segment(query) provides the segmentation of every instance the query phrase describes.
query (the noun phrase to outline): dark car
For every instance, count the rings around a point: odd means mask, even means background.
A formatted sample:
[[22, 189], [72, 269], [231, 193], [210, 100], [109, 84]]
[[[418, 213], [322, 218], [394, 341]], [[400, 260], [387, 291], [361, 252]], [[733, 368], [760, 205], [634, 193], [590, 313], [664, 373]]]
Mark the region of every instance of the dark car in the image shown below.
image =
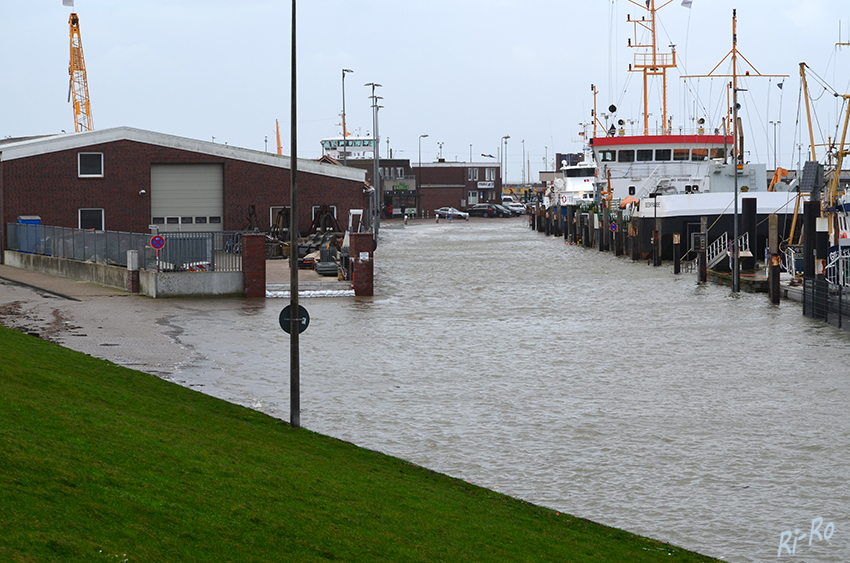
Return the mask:
[[466, 212], [471, 216], [478, 216], [486, 218], [491, 217], [510, 217], [514, 215], [508, 210], [499, 205], [491, 203], [480, 203], [466, 209]]

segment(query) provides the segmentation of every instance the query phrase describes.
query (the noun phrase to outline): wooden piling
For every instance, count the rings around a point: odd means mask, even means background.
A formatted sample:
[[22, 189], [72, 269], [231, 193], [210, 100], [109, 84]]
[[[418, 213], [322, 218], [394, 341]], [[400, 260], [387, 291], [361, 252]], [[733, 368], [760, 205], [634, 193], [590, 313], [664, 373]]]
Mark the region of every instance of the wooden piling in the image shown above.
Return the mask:
[[707, 216], [702, 216], [700, 220], [700, 233], [702, 238], [703, 244], [697, 249], [699, 254], [699, 283], [707, 283], [707, 235], [708, 231], [707, 226]]
[[680, 233], [673, 233], [673, 248], [674, 270], [674, 274], [680, 274], [681, 270], [681, 266], [680, 261], [681, 261], [680, 238]]
[[780, 303], [780, 258], [779, 247], [778, 224], [778, 216], [772, 213], [769, 217], [769, 247], [770, 261], [768, 267], [768, 291], [771, 303], [777, 305]]
[[[661, 242], [662, 220], [656, 217], [655, 222], [655, 230], [653, 236], [653, 265], [657, 267], [661, 265]], [[657, 200], [656, 203], [657, 206]]]

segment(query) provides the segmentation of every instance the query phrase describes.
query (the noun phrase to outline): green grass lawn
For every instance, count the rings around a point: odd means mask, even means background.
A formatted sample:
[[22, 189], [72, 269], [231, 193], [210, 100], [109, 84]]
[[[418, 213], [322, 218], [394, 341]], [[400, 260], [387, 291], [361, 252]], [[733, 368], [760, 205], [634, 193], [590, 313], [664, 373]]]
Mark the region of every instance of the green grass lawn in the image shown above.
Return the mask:
[[390, 457], [302, 429], [292, 429], [287, 423], [206, 395], [0, 327], [0, 561], [18, 562], [79, 561], [181, 562], [386, 561], [579, 561], [584, 562], [715, 561], [684, 550], [507, 497]]

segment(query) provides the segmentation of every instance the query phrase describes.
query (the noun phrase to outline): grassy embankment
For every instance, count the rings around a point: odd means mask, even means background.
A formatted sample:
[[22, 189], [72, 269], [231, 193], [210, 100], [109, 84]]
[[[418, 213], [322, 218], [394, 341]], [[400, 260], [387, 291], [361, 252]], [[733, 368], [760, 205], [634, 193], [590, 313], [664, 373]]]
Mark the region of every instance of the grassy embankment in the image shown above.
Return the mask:
[[140, 562], [245, 561], [579, 561], [583, 562], [712, 561], [681, 549], [536, 506], [344, 442], [290, 426], [274, 418], [0, 327], [0, 560], [13, 562], [134, 561]]

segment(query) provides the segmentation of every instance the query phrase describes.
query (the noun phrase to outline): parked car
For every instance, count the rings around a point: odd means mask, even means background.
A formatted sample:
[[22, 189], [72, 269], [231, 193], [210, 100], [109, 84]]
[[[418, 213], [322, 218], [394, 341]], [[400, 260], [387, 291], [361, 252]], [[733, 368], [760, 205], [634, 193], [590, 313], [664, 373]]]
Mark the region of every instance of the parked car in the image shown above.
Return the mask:
[[480, 203], [466, 209], [470, 216], [478, 216], [486, 218], [489, 217], [509, 217], [513, 216], [513, 213], [500, 205], [492, 203]]
[[502, 205], [512, 211], [513, 211], [515, 215], [521, 215], [527, 213], [527, 209], [526, 206], [518, 202], [512, 203], [503, 203]]
[[510, 214], [511, 217], [518, 216], [522, 214], [523, 213], [519, 210], [508, 205], [503, 204], [499, 205], [497, 203], [496, 207], [501, 209]]
[[452, 207], [442, 207], [442, 208], [434, 210], [436, 216], [440, 218], [457, 218], [465, 220], [468, 220], [470, 214], [456, 209]]

